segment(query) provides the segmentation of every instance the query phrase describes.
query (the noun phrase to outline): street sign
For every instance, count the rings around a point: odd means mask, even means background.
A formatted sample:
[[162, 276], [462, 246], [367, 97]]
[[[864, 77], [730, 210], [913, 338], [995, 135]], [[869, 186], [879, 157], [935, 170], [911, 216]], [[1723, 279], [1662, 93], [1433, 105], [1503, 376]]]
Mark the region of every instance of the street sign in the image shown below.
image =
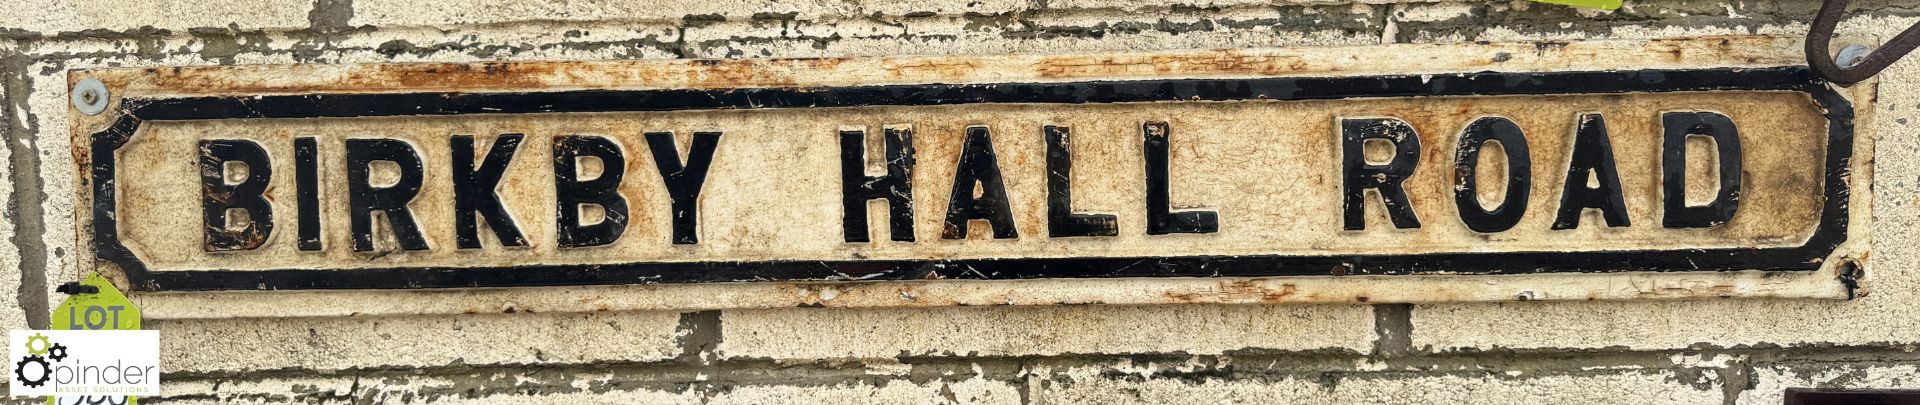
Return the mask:
[[[1629, 68], [1554, 63], [1553, 47], [1527, 45], [1539, 56], [1517, 56], [1499, 44], [1475, 50], [1411, 50], [1407, 55], [1464, 64], [1463, 51], [1501, 62], [1531, 58], [1506, 71], [1356, 62], [1330, 50], [1219, 51], [1050, 57], [936, 57], [814, 60], [235, 67], [77, 71], [75, 80], [101, 80], [114, 98], [113, 109], [74, 128], [89, 202], [83, 223], [101, 270], [122, 273], [134, 290], [395, 289], [680, 283], [1211, 277], [1406, 276], [1620, 272], [1673, 273], [1743, 271], [1839, 274], [1859, 266], [1854, 222], [1864, 192], [1852, 101], [1801, 67], [1784, 65]], [[1620, 54], [1716, 45], [1699, 43], [1611, 45], [1574, 50]], [[1846, 294], [1839, 280], [1813, 295]], [[1735, 288], [1725, 296], [1769, 293]]]

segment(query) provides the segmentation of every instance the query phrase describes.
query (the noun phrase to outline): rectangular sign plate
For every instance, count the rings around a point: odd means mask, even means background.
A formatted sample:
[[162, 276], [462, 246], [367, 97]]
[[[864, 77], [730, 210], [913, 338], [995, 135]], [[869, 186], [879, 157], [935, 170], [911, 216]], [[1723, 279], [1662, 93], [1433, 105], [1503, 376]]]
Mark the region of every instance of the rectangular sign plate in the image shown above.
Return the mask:
[[82, 226], [101, 268], [120, 275], [135, 290], [369, 289], [784, 281], [1330, 276], [1334, 277], [1609, 272], [1811, 272], [1831, 268], [1849, 236], [1856, 194], [1854, 110], [1848, 98], [1801, 67], [1772, 65], [1628, 69], [1570, 66], [1500, 71], [1415, 72], [1321, 67], [1346, 63], [1311, 50], [1054, 57], [941, 57], [813, 60], [258, 67], [76, 71], [74, 79], [101, 78], [114, 93], [108, 113], [74, 124], [88, 203]]

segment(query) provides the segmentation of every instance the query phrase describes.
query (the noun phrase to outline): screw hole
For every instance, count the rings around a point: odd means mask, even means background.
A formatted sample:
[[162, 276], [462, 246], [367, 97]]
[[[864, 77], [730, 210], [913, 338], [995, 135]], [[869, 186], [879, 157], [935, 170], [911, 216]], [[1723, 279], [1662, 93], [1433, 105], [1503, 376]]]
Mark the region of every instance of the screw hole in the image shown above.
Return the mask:
[[1865, 276], [1865, 270], [1863, 265], [1856, 259], [1849, 258], [1843, 260], [1838, 270], [1838, 279], [1847, 290], [1847, 299], [1854, 299], [1859, 297], [1860, 282]]

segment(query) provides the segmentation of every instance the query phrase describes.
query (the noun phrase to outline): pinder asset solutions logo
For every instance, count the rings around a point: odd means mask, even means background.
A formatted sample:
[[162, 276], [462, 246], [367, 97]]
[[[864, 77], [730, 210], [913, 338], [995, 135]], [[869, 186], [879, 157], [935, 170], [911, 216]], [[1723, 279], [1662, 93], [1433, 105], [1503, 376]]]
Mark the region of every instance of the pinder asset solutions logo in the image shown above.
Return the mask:
[[8, 357], [14, 359], [9, 394], [14, 397], [64, 396], [153, 396], [159, 394], [160, 369], [158, 359], [159, 338], [158, 331], [148, 330], [11, 330]]

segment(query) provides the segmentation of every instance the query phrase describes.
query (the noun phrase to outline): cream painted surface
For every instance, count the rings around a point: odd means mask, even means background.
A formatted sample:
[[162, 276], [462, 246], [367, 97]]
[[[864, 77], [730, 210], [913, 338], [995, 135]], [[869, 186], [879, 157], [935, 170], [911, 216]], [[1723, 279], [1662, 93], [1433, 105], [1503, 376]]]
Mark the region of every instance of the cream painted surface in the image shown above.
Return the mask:
[[[28, 329], [28, 314], [24, 311], [7, 308], [22, 308], [24, 304], [21, 299], [30, 295], [13, 293], [20, 290], [27, 271], [22, 267], [22, 259], [19, 245], [14, 243], [0, 243], [0, 328], [11, 329]], [[19, 122], [26, 121], [16, 118], [22, 111], [10, 105], [0, 105], [0, 133], [6, 141], [4, 147], [0, 147], [0, 161], [9, 161], [17, 150], [32, 150], [23, 147], [27, 143], [15, 140], [25, 136], [8, 130], [10, 124], [4, 120]], [[10, 241], [18, 238], [18, 215], [0, 215], [0, 241]], [[0, 207], [10, 207], [13, 202], [15, 186], [12, 181], [0, 181]], [[13, 165], [0, 166], [0, 178], [11, 179], [14, 173]], [[0, 86], [0, 98], [7, 96], [7, 86]], [[0, 338], [0, 343], [12, 344], [8, 338]]]
[[1617, 300], [1697, 300], [1703, 297], [1840, 298], [1847, 292], [1823, 272], [1804, 272], [1788, 274], [1745, 271], [1702, 274], [1561, 274], [1477, 276], [1329, 276], [1258, 278], [1218, 278], [993, 280], [863, 282], [734, 283], [460, 289], [431, 289], [399, 294], [380, 290], [258, 291], [145, 293], [132, 296], [149, 318], [192, 319], [243, 317], [320, 317], [366, 315], [458, 314], [514, 308], [544, 311], [599, 311], [819, 307], [983, 306], [1089, 304], [1136, 305], [1153, 304], [1404, 303], [1517, 300], [1568, 301]]
[[[1551, 402], [1639, 404], [1691, 404], [1718, 403], [1719, 387], [1696, 387], [1697, 382], [1664, 370], [1595, 372], [1574, 376], [1538, 378], [1511, 378], [1485, 374], [1460, 376], [1426, 374], [1384, 378], [1346, 378], [1329, 388], [1323, 381], [1308, 379], [1213, 381], [1191, 384], [1165, 380], [1130, 382], [1124, 376], [1100, 376], [1101, 368], [1090, 368], [1065, 371], [1076, 376], [1072, 382], [1042, 385], [1038, 392], [1021, 396], [1022, 386], [962, 377], [920, 383], [898, 380], [879, 383], [850, 382], [803, 388], [762, 385], [741, 385], [708, 397], [694, 391], [665, 388], [613, 389], [581, 389], [566, 393], [531, 395], [508, 393], [473, 398], [446, 390], [459, 382], [433, 378], [415, 378], [367, 397], [374, 401], [395, 401], [411, 390], [437, 392], [412, 396], [417, 400], [454, 404], [533, 404], [562, 403], [761, 404], [765, 403], [984, 404], [1038, 403], [1047, 404], [1140, 404], [1192, 402], [1219, 403], [1359, 404], [1402, 403], [1463, 404]], [[282, 393], [282, 386], [297, 385], [317, 392], [349, 392], [351, 381], [313, 378], [234, 383], [215, 400], [191, 399], [182, 403], [273, 403], [270, 396]], [[208, 392], [210, 387], [198, 383], [178, 386], [182, 392]]]
[[296, 0], [219, 0], [213, 1], [179, 0], [9, 0], [0, 2], [0, 9], [9, 10], [8, 17], [0, 18], [0, 30], [13, 29], [50, 34], [102, 29], [119, 31], [140, 29], [183, 30], [193, 28], [239, 26], [252, 29], [305, 27], [312, 2]]
[[1722, 395], [1712, 380], [1700, 381], [1666, 370], [1608, 371], [1546, 377], [1516, 378], [1494, 374], [1469, 373], [1465, 375], [1409, 375], [1392, 378], [1357, 378], [1340, 380], [1330, 388], [1318, 380], [1286, 378], [1268, 381], [1254, 380], [1214, 380], [1191, 384], [1162, 378], [1132, 383], [1125, 378], [1101, 375], [1104, 370], [1091, 367], [1068, 371], [1074, 382], [1040, 390], [1038, 395], [1044, 403], [1090, 404], [1152, 404], [1184, 402], [1198, 397], [1225, 403], [1375, 404], [1390, 403], [1457, 404], [1518, 403], [1700, 404], [1717, 402]]
[[[922, 382], [899, 380], [879, 382], [847, 382], [817, 386], [749, 385], [731, 386], [723, 392], [709, 394], [690, 388], [646, 387], [610, 387], [592, 384], [587, 388], [567, 388], [565, 393], [529, 394], [511, 391], [478, 395], [464, 390], [471, 380], [422, 377], [405, 379], [397, 384], [382, 384], [379, 392], [365, 396], [367, 401], [382, 403], [399, 402], [490, 405], [599, 404], [751, 405], [777, 403], [853, 403], [893, 405], [934, 404], [1023, 404], [1020, 385], [977, 378]], [[286, 386], [295, 385], [310, 393], [354, 392], [352, 379], [305, 378], [234, 383], [220, 389], [205, 383], [186, 383], [163, 388], [185, 393], [221, 392], [212, 398], [170, 399], [168, 403], [205, 404], [270, 404], [287, 402]], [[581, 380], [591, 381], [607, 375], [580, 375]]]
[[[1800, 246], [1814, 232], [1822, 202], [1826, 119], [1803, 94], [1747, 92], [1611, 96], [1485, 97], [1286, 102], [1164, 103], [1066, 106], [989, 105], [612, 114], [559, 114], [292, 120], [232, 120], [150, 124], [118, 153], [121, 237], [153, 270], [468, 267], [670, 262], [1291, 255], [1305, 256], [1520, 251], [1623, 251]], [[1662, 112], [1713, 110], [1732, 116], [1743, 140], [1745, 176], [1740, 214], [1724, 226], [1681, 230], [1660, 228]], [[1525, 218], [1512, 230], [1485, 235], [1465, 228], [1453, 203], [1453, 156], [1462, 128], [1477, 118], [1510, 117], [1528, 134], [1534, 171]], [[878, 150], [881, 127], [906, 127], [913, 131], [915, 242], [888, 242], [885, 219], [870, 222], [873, 243], [846, 243], [842, 238], [839, 131], [853, 129], [871, 132], [868, 149]], [[1344, 231], [1338, 121], [1350, 117], [1396, 117], [1413, 124], [1421, 145], [1415, 174], [1404, 183], [1421, 228], [1393, 229], [1376, 195], [1366, 200], [1368, 230]], [[201, 199], [200, 141], [248, 140], [269, 151], [274, 227], [258, 250], [208, 252], [199, 236]], [[404, 139], [425, 163], [422, 189], [408, 207], [430, 250], [401, 251], [386, 221], [376, 220], [375, 249], [356, 253], [351, 240], [345, 143], [349, 139]], [[622, 151], [626, 165], [581, 175], [582, 180], [619, 171], [629, 224], [613, 245], [571, 248], [556, 246], [557, 211], [554, 182], [556, 137], [577, 135], [611, 139]], [[496, 191], [530, 248], [505, 248], [486, 227], [479, 231], [485, 250], [455, 249], [449, 134], [478, 135], [477, 154], [484, 154], [502, 132], [526, 135]], [[1605, 227], [1596, 210], [1588, 210], [1578, 230], [1553, 231], [1578, 114], [1604, 113], [1632, 227]], [[986, 125], [1012, 210], [1015, 239], [996, 239], [987, 221], [971, 220], [966, 240], [944, 239], [942, 229], [967, 128]], [[673, 245], [669, 197], [642, 132], [675, 132], [682, 161], [694, 132], [722, 132], [699, 199], [697, 245]], [[1118, 237], [1048, 238], [1046, 145], [1040, 129], [1050, 124], [1071, 128], [1075, 210], [1119, 216]], [[1219, 232], [1148, 236], [1141, 124], [1170, 123], [1172, 204], [1176, 211], [1207, 210], [1219, 214]], [[319, 139], [322, 253], [298, 251], [292, 139], [309, 136]], [[885, 170], [873, 156], [868, 172]]]
[[[1066, 307], [971, 307], [939, 312], [939, 322], [919, 322], [928, 312], [918, 309], [896, 308], [852, 309], [826, 308], [791, 308], [727, 311], [721, 319], [729, 334], [716, 351], [719, 356], [789, 360], [828, 358], [890, 358], [904, 354], [912, 356], [973, 353], [1020, 356], [1053, 355], [1072, 353], [1146, 353], [1178, 351], [1197, 355], [1216, 354], [1248, 349], [1293, 350], [1333, 349], [1362, 352], [1372, 344], [1373, 332], [1354, 325], [1372, 325], [1372, 311], [1361, 305], [1314, 305], [1298, 307], [1255, 305], [1202, 305], [1182, 306], [1150, 305], [1146, 306], [1108, 306], [1093, 314]], [[894, 325], [888, 333], [870, 334], [861, 331], [875, 322]], [[1148, 323], [1133, 322], [1144, 319], [1162, 320]]]
[[[778, 15], [802, 20], [835, 19], [851, 16], [887, 15], [892, 16], [921, 14], [952, 15], [967, 13], [989, 14], [1042, 11], [1130, 11], [1175, 5], [1199, 7], [1252, 7], [1315, 4], [1312, 0], [1275, 0], [1259, 1], [1237, 0], [1198, 0], [1155, 2], [1134, 0], [1116, 1], [1070, 1], [1034, 2], [1014, 0], [932, 1], [820, 0], [798, 1], [744, 0], [653, 2], [637, 0], [585, 2], [506, 0], [486, 0], [467, 7], [421, 7], [416, 3], [400, 0], [357, 0], [353, 24], [388, 26], [479, 24], [554, 20], [576, 22], [635, 20], [640, 21], [679, 20], [687, 15], [742, 17], [755, 13]], [[1389, 4], [1394, 1], [1366, 0], [1353, 3]]]
[[345, 317], [290, 323], [266, 319], [220, 319], [149, 322], [164, 335], [161, 349], [167, 372], [202, 373], [291, 369], [419, 368], [460, 364], [557, 364], [669, 360], [680, 353], [674, 344], [678, 314], [667, 312], [626, 312], [616, 313], [489, 314], [454, 317]]

